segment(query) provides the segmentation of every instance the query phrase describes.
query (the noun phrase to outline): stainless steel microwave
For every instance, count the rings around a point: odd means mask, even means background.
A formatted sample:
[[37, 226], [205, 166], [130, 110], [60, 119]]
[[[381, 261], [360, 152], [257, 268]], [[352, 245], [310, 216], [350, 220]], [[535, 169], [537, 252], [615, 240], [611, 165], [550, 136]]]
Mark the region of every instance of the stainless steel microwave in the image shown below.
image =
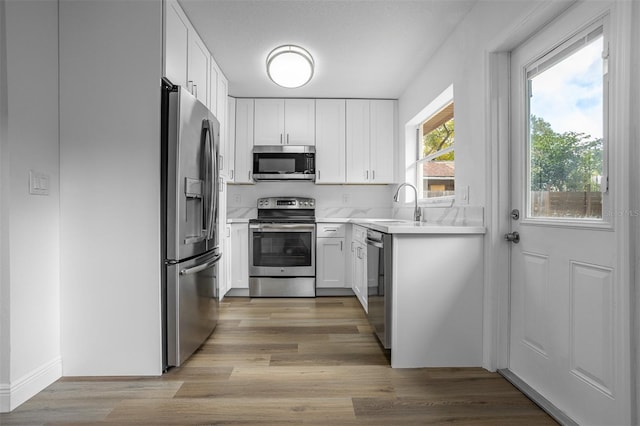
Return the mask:
[[255, 181], [279, 181], [283, 180], [308, 181], [315, 181], [315, 147], [311, 146], [255, 146], [253, 149], [253, 177]]

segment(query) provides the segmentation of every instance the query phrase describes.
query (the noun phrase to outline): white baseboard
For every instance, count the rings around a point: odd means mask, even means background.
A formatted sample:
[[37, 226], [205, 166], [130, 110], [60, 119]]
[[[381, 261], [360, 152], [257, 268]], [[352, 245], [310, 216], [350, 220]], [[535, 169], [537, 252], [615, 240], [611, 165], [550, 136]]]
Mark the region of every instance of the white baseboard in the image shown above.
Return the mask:
[[0, 412], [10, 412], [57, 380], [62, 376], [62, 367], [61, 356], [56, 358], [45, 364], [37, 368], [10, 384], [0, 383]]

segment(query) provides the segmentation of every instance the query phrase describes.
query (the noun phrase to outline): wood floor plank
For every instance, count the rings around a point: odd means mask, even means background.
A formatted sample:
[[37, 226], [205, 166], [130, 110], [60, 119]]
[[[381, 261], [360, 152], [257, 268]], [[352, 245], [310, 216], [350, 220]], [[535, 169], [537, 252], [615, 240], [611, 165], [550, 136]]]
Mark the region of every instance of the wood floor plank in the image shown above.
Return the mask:
[[180, 367], [171, 369], [161, 377], [71, 377], [61, 379], [11, 413], [0, 414], [0, 424], [5, 425], [185, 425], [196, 424], [263, 425], [415, 425], [438, 424], [491, 425], [537, 425], [556, 424], [553, 420], [502, 377], [481, 368], [448, 368], [392, 369], [389, 364], [389, 352], [381, 348], [356, 297], [277, 299], [226, 298], [221, 305], [219, 322], [215, 331], [196, 353]]

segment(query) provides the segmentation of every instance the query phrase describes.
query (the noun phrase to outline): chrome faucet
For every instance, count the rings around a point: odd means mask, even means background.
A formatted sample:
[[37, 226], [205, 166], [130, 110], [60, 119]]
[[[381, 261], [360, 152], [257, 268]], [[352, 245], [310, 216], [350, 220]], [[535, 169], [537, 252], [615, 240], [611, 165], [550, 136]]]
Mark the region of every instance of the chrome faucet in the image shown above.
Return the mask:
[[408, 186], [412, 188], [414, 191], [415, 196], [414, 200], [415, 204], [414, 211], [414, 221], [419, 222], [421, 221], [421, 212], [418, 206], [417, 190], [415, 186], [409, 183], [403, 183], [399, 185], [393, 198], [396, 203], [398, 201], [400, 189], [404, 187], [404, 186]]

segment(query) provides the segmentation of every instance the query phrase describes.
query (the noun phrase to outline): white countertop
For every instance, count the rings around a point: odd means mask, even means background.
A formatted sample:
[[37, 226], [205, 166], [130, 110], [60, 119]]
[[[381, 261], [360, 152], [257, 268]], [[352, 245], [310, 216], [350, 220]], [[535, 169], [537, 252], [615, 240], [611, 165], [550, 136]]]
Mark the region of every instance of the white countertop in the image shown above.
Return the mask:
[[382, 232], [392, 234], [486, 234], [486, 229], [482, 226], [474, 226], [446, 224], [431, 222], [416, 222], [407, 220], [389, 219], [346, 218], [317, 218], [316, 223], [347, 223], [356, 224]]
[[227, 218], [227, 223], [249, 223], [250, 218]]

